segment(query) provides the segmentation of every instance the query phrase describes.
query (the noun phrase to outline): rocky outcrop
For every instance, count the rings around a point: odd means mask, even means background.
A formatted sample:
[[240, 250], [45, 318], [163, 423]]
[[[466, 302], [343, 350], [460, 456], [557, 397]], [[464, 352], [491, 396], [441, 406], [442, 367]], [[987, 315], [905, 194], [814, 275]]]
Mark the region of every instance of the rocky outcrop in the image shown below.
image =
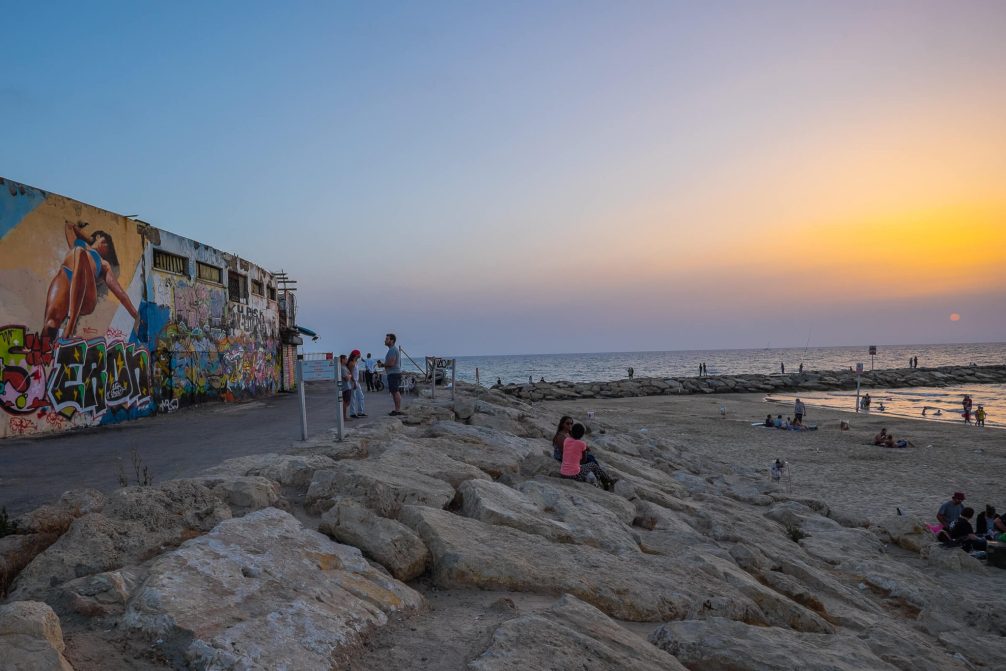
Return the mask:
[[475, 671], [497, 671], [545, 668], [555, 671], [609, 671], [613, 669], [640, 671], [685, 671], [684, 667], [672, 656], [625, 630], [597, 609], [569, 595], [565, 595], [554, 604], [541, 612], [520, 616], [506, 622], [494, 632], [490, 646], [467, 667]]
[[388, 517], [395, 517], [401, 506], [415, 504], [443, 508], [454, 499], [455, 489], [445, 481], [419, 473], [416, 469], [368, 460], [340, 462], [335, 468], [316, 471], [307, 493], [306, 504], [310, 509], [321, 512], [334, 505], [334, 497], [343, 496], [357, 498], [382, 515]]
[[[511, 384], [495, 387], [499, 392], [526, 400], [574, 400], [588, 398], [610, 398], [643, 396], [712, 393], [790, 392], [856, 389], [856, 375], [853, 371], [841, 370], [766, 375], [762, 374], [749, 374], [691, 377], [639, 378], [597, 382], [568, 382], [564, 381], [524, 384]], [[875, 370], [862, 373], [861, 383], [863, 388], [897, 388], [921, 386], [937, 387], [971, 383], [1006, 383], [1006, 366], [981, 366]]]
[[411, 611], [422, 607], [422, 598], [415, 591], [370, 566], [358, 549], [336, 543], [319, 533], [305, 529], [295, 518], [277, 509], [266, 509], [224, 522], [209, 532], [156, 559], [128, 602], [122, 623], [154, 640], [168, 654], [176, 655], [193, 668], [232, 669], [324, 669], [344, 662], [370, 629], [386, 624], [390, 613]]
[[395, 578], [405, 581], [410, 580], [424, 573], [429, 561], [429, 551], [418, 536], [406, 526], [396, 521], [379, 516], [361, 504], [351, 499], [339, 499], [323, 516], [318, 530], [338, 541], [359, 548], [365, 555], [384, 566]]
[[53, 610], [45, 603], [34, 601], [17, 601], [0, 606], [0, 665], [3, 669], [11, 671], [73, 671], [72, 667], [63, 656], [65, 647], [60, 622]]

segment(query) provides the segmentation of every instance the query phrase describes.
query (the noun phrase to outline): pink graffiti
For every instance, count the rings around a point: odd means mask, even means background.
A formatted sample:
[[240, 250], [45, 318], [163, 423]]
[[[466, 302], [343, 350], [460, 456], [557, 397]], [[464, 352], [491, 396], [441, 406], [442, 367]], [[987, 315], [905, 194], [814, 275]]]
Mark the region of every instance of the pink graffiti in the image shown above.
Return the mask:
[[107, 328], [105, 336], [107, 341], [125, 341], [125, 334], [121, 330], [113, 328]]
[[13, 434], [22, 435], [32, 432], [37, 428], [34, 422], [24, 417], [11, 417], [9, 421], [10, 430]]

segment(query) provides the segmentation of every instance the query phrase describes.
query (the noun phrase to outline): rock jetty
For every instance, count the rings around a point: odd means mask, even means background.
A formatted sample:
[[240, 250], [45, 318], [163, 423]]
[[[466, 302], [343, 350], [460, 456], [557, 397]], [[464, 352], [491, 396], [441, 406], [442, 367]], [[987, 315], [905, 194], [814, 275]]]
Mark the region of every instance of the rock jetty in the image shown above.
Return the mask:
[[[730, 669], [957, 671], [1001, 667], [1006, 655], [1006, 600], [1001, 599], [1004, 574], [961, 551], [934, 544], [922, 521], [905, 516], [869, 521], [817, 499], [794, 495], [759, 468], [720, 464], [681, 441], [646, 433], [622, 433], [598, 424], [590, 441], [597, 458], [618, 481], [613, 492], [559, 478], [549, 440], [557, 418], [547, 410], [492, 391], [451, 401], [411, 400], [406, 413], [357, 429], [342, 443], [326, 436], [278, 453], [232, 458], [197, 477], [111, 491], [77, 490], [14, 521], [16, 532], [0, 539], [0, 658], [5, 669], [375, 670], [392, 668], [497, 670]], [[890, 384], [896, 373], [874, 374], [876, 384]], [[636, 380], [637, 390], [658, 389], [650, 381]], [[967, 372], [969, 379], [993, 375], [982, 369]]]
[[[637, 378], [598, 382], [572, 382], [564, 381], [498, 385], [494, 388], [505, 394], [529, 401], [632, 397], [687, 394], [795, 392], [848, 390], [856, 388], [856, 372], [847, 370], [841, 371], [806, 371], [802, 373], [718, 375], [698, 377], [683, 377]], [[1006, 365], [991, 366], [885, 369], [864, 372], [861, 379], [862, 388], [942, 387], [970, 383], [1006, 383]]]

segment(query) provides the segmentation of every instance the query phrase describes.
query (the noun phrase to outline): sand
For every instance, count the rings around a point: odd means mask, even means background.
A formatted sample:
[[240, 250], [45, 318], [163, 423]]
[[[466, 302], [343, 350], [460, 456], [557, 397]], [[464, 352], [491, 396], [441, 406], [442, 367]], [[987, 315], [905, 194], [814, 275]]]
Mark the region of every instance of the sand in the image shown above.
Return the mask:
[[[734, 466], [763, 468], [768, 479], [768, 467], [776, 457], [789, 462], [791, 494], [821, 499], [832, 506], [875, 520], [895, 514], [896, 509], [934, 522], [937, 508], [955, 491], [963, 491], [977, 514], [987, 502], [1006, 512], [1006, 494], [1003, 486], [1006, 475], [1006, 430], [901, 418], [870, 416], [809, 407], [807, 423], [819, 425], [817, 431], [798, 432], [752, 427], [751, 422], [763, 421], [767, 413], [792, 416], [792, 406], [766, 402], [761, 394], [673, 396], [545, 402], [537, 405], [554, 410], [557, 420], [563, 413], [582, 418], [591, 410], [596, 413], [596, 421], [611, 431], [646, 431], [666, 438], [671, 444], [686, 446], [723, 465], [709, 470], [729, 472]], [[889, 449], [872, 446], [872, 437], [884, 426], [898, 439], [906, 438], [917, 446], [913, 449]], [[851, 423], [850, 431], [839, 430], [841, 419]]]

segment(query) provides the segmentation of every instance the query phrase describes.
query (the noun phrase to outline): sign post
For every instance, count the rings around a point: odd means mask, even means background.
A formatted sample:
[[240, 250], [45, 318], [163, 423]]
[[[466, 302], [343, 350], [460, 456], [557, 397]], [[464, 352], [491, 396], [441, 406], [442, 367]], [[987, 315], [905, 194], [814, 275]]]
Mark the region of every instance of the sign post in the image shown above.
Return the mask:
[[343, 414], [342, 387], [343, 383], [342, 378], [342, 366], [340, 358], [336, 357], [334, 371], [335, 371], [337, 388], [337, 441], [343, 442], [344, 426]]
[[307, 425], [306, 396], [303, 369], [303, 365], [304, 355], [298, 352], [296, 364], [296, 381], [298, 392], [300, 407], [301, 431], [301, 441], [307, 441]]
[[875, 370], [874, 369], [874, 357], [877, 352], [877, 347], [874, 345], [869, 345], [869, 354], [871, 357], [871, 371]]
[[860, 394], [861, 376], [864, 369], [864, 364], [861, 362], [857, 363], [856, 370], [857, 374], [856, 403], [855, 411], [858, 413], [860, 409]]

